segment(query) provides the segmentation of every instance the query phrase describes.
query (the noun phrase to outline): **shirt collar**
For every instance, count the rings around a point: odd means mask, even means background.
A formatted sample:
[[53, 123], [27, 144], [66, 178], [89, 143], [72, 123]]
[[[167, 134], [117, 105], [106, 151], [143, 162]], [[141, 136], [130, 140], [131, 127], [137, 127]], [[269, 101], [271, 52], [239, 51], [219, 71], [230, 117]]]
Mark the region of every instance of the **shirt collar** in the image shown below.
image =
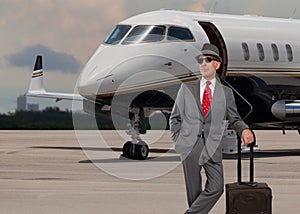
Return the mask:
[[[205, 87], [207, 80], [203, 78], [201, 78], [201, 80], [200, 85], [204, 87]], [[214, 87], [216, 83], [216, 78], [215, 78], [211, 80], [210, 79], [211, 85], [212, 86]]]

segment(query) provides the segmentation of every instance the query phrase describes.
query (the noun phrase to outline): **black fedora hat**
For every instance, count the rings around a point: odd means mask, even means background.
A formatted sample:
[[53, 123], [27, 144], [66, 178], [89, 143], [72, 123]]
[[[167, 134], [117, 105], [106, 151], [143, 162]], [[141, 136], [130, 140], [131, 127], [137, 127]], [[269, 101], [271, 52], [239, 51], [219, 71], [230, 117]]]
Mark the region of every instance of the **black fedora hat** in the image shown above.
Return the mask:
[[205, 43], [202, 48], [201, 50], [201, 54], [195, 57], [196, 59], [196, 60], [201, 56], [206, 55], [213, 56], [218, 60], [216, 61], [222, 62], [222, 58], [219, 56], [219, 52], [218, 48], [214, 45], [209, 43]]

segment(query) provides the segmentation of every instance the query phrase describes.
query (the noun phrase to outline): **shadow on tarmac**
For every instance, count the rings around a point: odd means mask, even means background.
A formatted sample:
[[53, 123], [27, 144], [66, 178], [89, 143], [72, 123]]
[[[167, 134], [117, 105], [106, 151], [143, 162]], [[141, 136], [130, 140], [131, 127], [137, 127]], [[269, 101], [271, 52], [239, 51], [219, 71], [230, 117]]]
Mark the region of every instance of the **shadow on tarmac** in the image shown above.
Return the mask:
[[[103, 159], [85, 160], [79, 161], [79, 163], [115, 163], [113, 162], [120, 163], [128, 163], [130, 162], [135, 163], [139, 163], [142, 161], [140, 160], [134, 160], [126, 158], [120, 155], [120, 158]], [[162, 157], [149, 157], [145, 160], [142, 160], [143, 164], [145, 162], [179, 162], [181, 161], [179, 156], [164, 156]]]
[[[300, 156], [300, 149], [287, 149], [285, 150], [272, 150], [256, 151], [254, 152], [254, 156], [256, 159], [259, 158], [284, 157], [285, 156]], [[105, 148], [83, 147], [60, 147], [54, 146], [56, 147], [46, 146], [34, 146], [36, 147], [31, 147], [29, 148], [38, 149], [42, 149], [65, 150], [80, 150], [85, 151], [83, 150], [90, 151], [113, 151], [122, 153], [122, 148], [113, 147], [109, 148]], [[120, 158], [102, 159], [88, 160], [84, 160], [78, 162], [80, 163], [100, 163], [123, 162], [140, 162], [140, 160], [133, 160], [125, 158], [120, 155]], [[180, 161], [179, 155], [175, 156], [159, 156], [155, 157], [153, 156], [146, 159], [148, 160], [143, 160], [143, 162], [148, 161]], [[150, 149], [150, 153], [158, 153], [163, 154], [168, 152], [169, 153], [176, 154], [176, 153], [173, 149], [167, 150], [169, 149], [157, 149], [153, 148], [155, 149]], [[235, 160], [237, 159], [237, 155], [235, 154], [224, 154], [223, 157], [224, 160]], [[249, 157], [249, 153], [243, 153], [242, 156], [243, 159], [248, 159]]]
[[[107, 148], [103, 148], [85, 147], [62, 147], [40, 146], [34, 146], [36, 147], [31, 147], [29, 148], [40, 149], [45, 149], [62, 150], [78, 150], [95, 151], [112, 151], [110, 150], [117, 152], [122, 152], [122, 148], [112, 147]], [[157, 149], [153, 148], [155, 149], [150, 149], [150, 152], [153, 153], [172, 153], [176, 154], [175, 150], [171, 149]]]

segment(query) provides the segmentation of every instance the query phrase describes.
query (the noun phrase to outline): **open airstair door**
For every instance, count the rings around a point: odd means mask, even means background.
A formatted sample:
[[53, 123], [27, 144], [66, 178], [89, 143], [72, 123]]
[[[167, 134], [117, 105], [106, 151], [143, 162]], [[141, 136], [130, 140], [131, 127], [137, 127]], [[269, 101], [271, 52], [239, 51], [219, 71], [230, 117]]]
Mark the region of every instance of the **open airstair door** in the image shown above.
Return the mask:
[[224, 79], [226, 75], [227, 67], [228, 63], [228, 59], [226, 47], [225, 42], [221, 34], [214, 24], [213, 24], [209, 22], [198, 22], [202, 28], [205, 32], [211, 44], [213, 44], [218, 47], [218, 48], [220, 52], [219, 54], [223, 61], [220, 67], [217, 71], [217, 72], [220, 76], [221, 79]]

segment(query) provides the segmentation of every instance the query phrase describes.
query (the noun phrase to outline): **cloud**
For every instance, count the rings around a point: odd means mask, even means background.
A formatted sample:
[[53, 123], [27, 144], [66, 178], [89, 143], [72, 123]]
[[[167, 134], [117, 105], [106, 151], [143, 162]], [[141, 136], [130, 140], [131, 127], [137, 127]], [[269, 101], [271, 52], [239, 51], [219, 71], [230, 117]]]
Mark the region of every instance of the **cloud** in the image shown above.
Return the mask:
[[6, 58], [11, 65], [19, 67], [27, 67], [32, 68], [34, 63], [34, 61], [37, 55], [42, 55], [44, 60], [44, 68], [45, 70], [54, 71], [60, 71], [66, 73], [76, 73], [80, 70], [82, 66], [80, 62], [74, 57], [73, 56], [66, 53], [58, 52], [51, 49], [42, 45], [38, 44], [38, 45], [29, 46], [25, 48], [19, 52], [8, 56]]
[[16, 0], [1, 0], [0, 15], [0, 43], [2, 55], [6, 55], [15, 49], [36, 44], [41, 44], [57, 51], [70, 53], [83, 63], [87, 61], [99, 45], [108, 35], [115, 25], [127, 17], [123, 4], [123, 0], [87, 0], [83, 1], [65, 0], [28, 0], [24, 1]]

